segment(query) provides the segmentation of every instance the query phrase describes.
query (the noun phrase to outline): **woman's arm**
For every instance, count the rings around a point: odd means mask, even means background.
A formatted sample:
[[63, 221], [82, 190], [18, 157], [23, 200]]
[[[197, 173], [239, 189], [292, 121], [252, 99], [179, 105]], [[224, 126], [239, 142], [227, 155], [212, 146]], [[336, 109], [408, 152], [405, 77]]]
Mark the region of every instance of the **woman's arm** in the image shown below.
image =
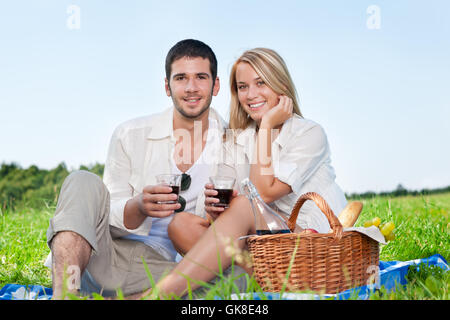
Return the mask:
[[275, 178], [272, 162], [272, 142], [278, 134], [272, 135], [273, 131], [278, 132], [275, 129], [279, 130], [285, 121], [292, 116], [293, 103], [291, 99], [285, 96], [281, 96], [279, 104], [271, 109], [264, 115], [259, 126], [254, 153], [253, 160], [250, 166], [250, 178], [260, 194], [262, 199], [268, 203], [272, 202], [292, 192], [291, 186]]

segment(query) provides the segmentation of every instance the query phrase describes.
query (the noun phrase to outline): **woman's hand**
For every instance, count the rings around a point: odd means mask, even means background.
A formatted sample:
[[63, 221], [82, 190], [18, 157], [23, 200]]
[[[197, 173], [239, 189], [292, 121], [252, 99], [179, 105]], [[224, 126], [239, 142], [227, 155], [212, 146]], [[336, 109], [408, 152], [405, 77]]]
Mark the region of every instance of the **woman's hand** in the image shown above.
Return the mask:
[[288, 119], [292, 116], [293, 112], [293, 100], [285, 95], [281, 95], [278, 105], [275, 106], [271, 109], [265, 113], [261, 121], [260, 128], [271, 129], [275, 128], [281, 125]]
[[[218, 193], [214, 188], [213, 184], [209, 183], [208, 182], [205, 186], [205, 192], [204, 190], [205, 198], [205, 210], [206, 212], [213, 221], [219, 217], [219, 215], [227, 208], [219, 207], [215, 207], [214, 205], [215, 203], [219, 203], [220, 202], [219, 198], [214, 197], [218, 195]], [[237, 190], [233, 190], [233, 192], [232, 199], [237, 196], [238, 192]]]

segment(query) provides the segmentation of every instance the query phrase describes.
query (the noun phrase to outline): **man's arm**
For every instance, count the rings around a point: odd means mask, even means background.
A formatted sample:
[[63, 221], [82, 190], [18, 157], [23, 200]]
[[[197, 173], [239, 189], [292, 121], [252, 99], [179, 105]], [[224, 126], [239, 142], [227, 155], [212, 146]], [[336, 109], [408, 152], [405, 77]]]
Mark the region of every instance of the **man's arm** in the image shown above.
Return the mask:
[[147, 216], [141, 211], [140, 206], [140, 199], [138, 199], [142, 197], [142, 194], [140, 194], [131, 199], [126, 202], [124, 209], [124, 226], [128, 229], [135, 229], [139, 227], [144, 221]]
[[148, 234], [151, 226], [151, 218], [144, 224], [147, 217], [165, 217], [172, 213], [181, 206], [177, 203], [173, 204], [163, 204], [157, 203], [163, 201], [176, 200], [176, 195], [169, 193], [173, 190], [169, 187], [157, 186], [148, 186], [144, 187], [142, 193], [133, 196], [134, 190], [130, 183], [130, 179], [132, 172], [131, 160], [133, 149], [130, 149], [130, 142], [126, 142], [128, 138], [126, 127], [120, 126], [114, 132], [109, 146], [103, 179], [110, 193], [111, 204], [110, 213], [110, 224], [119, 228], [131, 231], [136, 229], [140, 229], [132, 232], [139, 234]]
[[[136, 223], [125, 223], [125, 208], [130, 200], [133, 200], [133, 189], [129, 182], [131, 174], [131, 164], [127, 148], [125, 147], [124, 138], [126, 135], [126, 130], [123, 126], [119, 126], [114, 132], [110, 140], [103, 178], [104, 182], [110, 193], [110, 224], [121, 229], [127, 229], [127, 227], [132, 225], [135, 227], [129, 229], [135, 229], [140, 226], [145, 219], [142, 219], [138, 225]], [[151, 221], [146, 225], [142, 233], [148, 233], [151, 226]], [[138, 217], [135, 211], [133, 216]], [[130, 206], [129, 209], [134, 207]]]

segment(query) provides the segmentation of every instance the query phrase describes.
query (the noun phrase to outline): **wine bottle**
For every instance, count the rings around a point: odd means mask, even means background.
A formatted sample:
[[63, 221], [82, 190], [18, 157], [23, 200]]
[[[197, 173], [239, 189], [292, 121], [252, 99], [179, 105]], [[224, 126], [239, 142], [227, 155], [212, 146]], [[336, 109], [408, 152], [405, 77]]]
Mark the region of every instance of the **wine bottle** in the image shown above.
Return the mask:
[[247, 197], [251, 203], [251, 204], [255, 219], [255, 227], [257, 235], [277, 234], [284, 233], [290, 233], [289, 227], [283, 218], [268, 205], [263, 201], [256, 188], [251, 181], [246, 177], [241, 183], [242, 188]]

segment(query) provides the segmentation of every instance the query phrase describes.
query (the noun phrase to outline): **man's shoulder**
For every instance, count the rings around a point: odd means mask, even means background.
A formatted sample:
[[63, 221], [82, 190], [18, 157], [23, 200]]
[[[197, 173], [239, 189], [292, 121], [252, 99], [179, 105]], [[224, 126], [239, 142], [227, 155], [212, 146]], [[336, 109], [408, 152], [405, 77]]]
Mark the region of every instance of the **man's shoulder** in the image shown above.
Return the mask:
[[166, 110], [148, 115], [136, 117], [125, 121], [119, 124], [116, 128], [116, 132], [124, 134], [130, 132], [143, 131], [145, 132], [151, 130], [151, 128], [157, 124], [161, 125], [161, 123], [167, 115], [170, 109], [166, 109]]
[[158, 114], [153, 114], [149, 115], [141, 116], [129, 119], [125, 121], [124, 121], [116, 127], [126, 131], [135, 129], [139, 129], [144, 128], [150, 126], [155, 122], [155, 118]]

